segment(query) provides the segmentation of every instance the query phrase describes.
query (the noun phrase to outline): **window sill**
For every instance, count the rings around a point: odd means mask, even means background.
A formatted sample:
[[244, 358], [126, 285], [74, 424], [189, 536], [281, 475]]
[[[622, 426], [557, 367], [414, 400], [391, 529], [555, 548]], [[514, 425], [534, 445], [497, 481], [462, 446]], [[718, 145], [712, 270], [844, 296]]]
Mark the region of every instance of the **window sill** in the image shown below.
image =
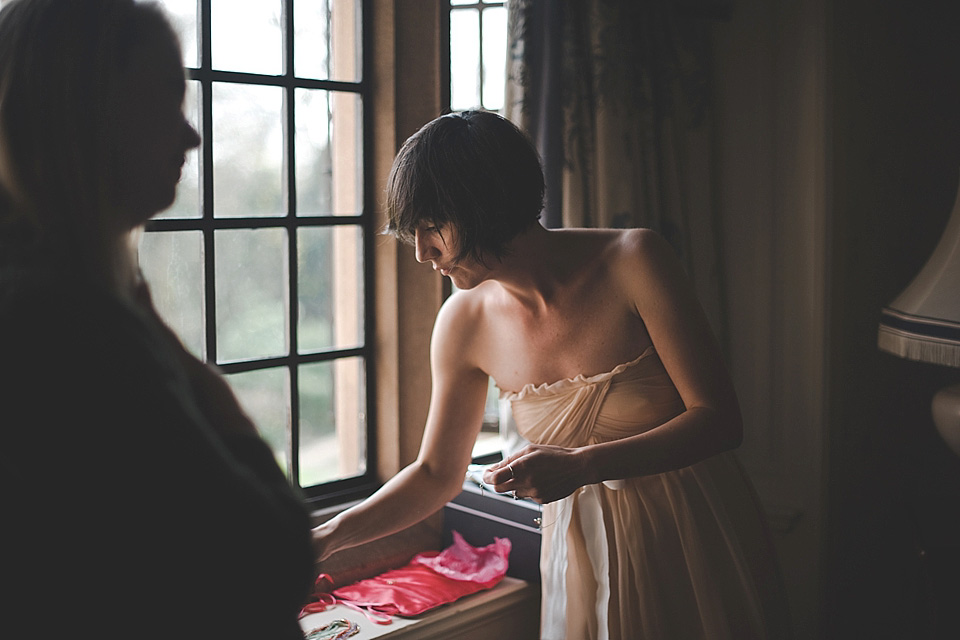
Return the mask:
[[306, 616], [300, 622], [305, 633], [339, 618], [343, 618], [354, 622], [360, 626], [360, 631], [352, 640], [382, 639], [387, 640], [446, 640], [453, 637], [462, 640], [489, 640], [496, 637], [524, 640], [539, 638], [539, 585], [506, 576], [496, 587], [467, 597], [413, 618], [394, 617], [389, 624], [377, 624], [369, 620], [360, 612], [342, 605], [337, 605], [323, 612]]

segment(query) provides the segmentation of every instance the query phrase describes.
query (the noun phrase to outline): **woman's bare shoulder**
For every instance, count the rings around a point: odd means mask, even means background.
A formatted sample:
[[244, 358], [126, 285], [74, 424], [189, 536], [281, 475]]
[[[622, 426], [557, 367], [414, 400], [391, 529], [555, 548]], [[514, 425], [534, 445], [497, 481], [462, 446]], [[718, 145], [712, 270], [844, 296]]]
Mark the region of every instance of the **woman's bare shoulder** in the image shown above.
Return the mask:
[[678, 265], [678, 256], [673, 248], [662, 235], [651, 229], [643, 228], [621, 230], [611, 248], [616, 260], [622, 261], [623, 265], [633, 270], [640, 269], [644, 271], [650, 270], [671, 269]]
[[661, 234], [649, 228], [617, 229], [617, 243], [623, 250], [634, 254], [638, 253], [659, 252], [665, 250], [670, 250], [670, 246]]
[[441, 307], [438, 317], [454, 319], [460, 322], [477, 317], [484, 309], [490, 305], [494, 287], [492, 282], [485, 282], [469, 290], [457, 290], [447, 297]]
[[589, 244], [608, 255], [608, 258], [626, 257], [625, 258], [642, 256], [652, 252], [655, 256], [664, 250], [673, 251], [665, 239], [657, 232], [648, 228], [613, 229], [607, 228], [596, 229], [592, 228], [569, 228], [555, 231], [561, 234], [566, 235], [578, 244]]
[[638, 229], [623, 230], [611, 247], [609, 260], [620, 284], [631, 298], [640, 306], [645, 306], [644, 302], [649, 303], [661, 303], [666, 289], [674, 292], [687, 286], [685, 271], [675, 250], [662, 235], [651, 229]]
[[482, 334], [496, 292], [493, 283], [484, 282], [472, 289], [456, 291], [445, 300], [438, 313], [434, 327], [434, 342], [440, 346], [444, 344], [454, 344], [464, 356]]

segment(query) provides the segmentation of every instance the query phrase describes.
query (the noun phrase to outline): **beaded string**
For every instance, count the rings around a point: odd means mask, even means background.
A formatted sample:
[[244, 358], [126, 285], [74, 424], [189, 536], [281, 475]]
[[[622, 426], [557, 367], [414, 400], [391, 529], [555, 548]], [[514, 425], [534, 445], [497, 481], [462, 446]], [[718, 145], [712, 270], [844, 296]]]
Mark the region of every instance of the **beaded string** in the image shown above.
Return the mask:
[[358, 633], [360, 629], [359, 625], [345, 619], [341, 618], [334, 620], [327, 624], [312, 630], [305, 635], [305, 640], [339, 640], [350, 637]]

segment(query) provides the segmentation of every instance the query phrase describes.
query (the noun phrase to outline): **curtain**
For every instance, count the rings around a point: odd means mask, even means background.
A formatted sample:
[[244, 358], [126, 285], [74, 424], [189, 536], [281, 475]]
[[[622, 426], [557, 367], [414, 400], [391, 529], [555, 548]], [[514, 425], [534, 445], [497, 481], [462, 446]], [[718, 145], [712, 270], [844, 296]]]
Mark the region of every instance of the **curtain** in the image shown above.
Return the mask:
[[508, 0], [508, 60], [505, 115], [529, 133], [537, 145], [543, 161], [547, 184], [543, 222], [546, 227], [645, 227], [655, 229], [671, 243], [685, 265], [716, 333], [724, 341], [724, 314], [721, 230], [712, 201], [709, 29], [713, 20], [726, 14], [727, 6], [704, 0]]

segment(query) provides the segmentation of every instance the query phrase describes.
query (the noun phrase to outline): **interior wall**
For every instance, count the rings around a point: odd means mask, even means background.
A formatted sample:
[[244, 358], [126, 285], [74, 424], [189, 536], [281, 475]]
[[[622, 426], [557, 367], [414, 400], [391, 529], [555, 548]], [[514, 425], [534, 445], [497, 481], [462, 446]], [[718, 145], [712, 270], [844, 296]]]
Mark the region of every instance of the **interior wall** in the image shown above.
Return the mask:
[[717, 206], [724, 221], [725, 265], [727, 270], [731, 368], [744, 408], [746, 440], [739, 453], [769, 510], [799, 638], [960, 638], [956, 609], [945, 605], [960, 596], [950, 577], [960, 570], [960, 463], [939, 440], [930, 421], [929, 402], [936, 388], [960, 378], [960, 371], [900, 360], [876, 349], [877, 314], [915, 275], [939, 238], [957, 191], [960, 154], [960, 45], [948, 1], [737, 0], [730, 19], [715, 26]]
[[828, 156], [826, 25], [823, 1], [741, 0], [734, 5], [730, 19], [714, 25], [715, 49], [716, 204], [723, 222], [724, 264], [728, 286], [728, 340], [730, 365], [744, 414], [745, 440], [738, 453], [768, 512], [798, 638], [819, 638], [822, 448], [825, 421], [826, 279]]
[[832, 269], [829, 323], [831, 334], [831, 397], [827, 464], [830, 480], [825, 497], [826, 514], [824, 619], [828, 637], [929, 638], [960, 637], [960, 619], [950, 605], [960, 593], [952, 580], [938, 580], [937, 571], [950, 566], [955, 571], [960, 532], [960, 460], [950, 454], [934, 432], [928, 405], [936, 389], [959, 377], [952, 369], [902, 360], [876, 350], [877, 313], [911, 281], [934, 248], [956, 196], [960, 166], [960, 48], [952, 3], [898, 0], [879, 3], [862, 0], [833, 3], [831, 17], [835, 32], [831, 59], [835, 97], [832, 104], [834, 161]]

